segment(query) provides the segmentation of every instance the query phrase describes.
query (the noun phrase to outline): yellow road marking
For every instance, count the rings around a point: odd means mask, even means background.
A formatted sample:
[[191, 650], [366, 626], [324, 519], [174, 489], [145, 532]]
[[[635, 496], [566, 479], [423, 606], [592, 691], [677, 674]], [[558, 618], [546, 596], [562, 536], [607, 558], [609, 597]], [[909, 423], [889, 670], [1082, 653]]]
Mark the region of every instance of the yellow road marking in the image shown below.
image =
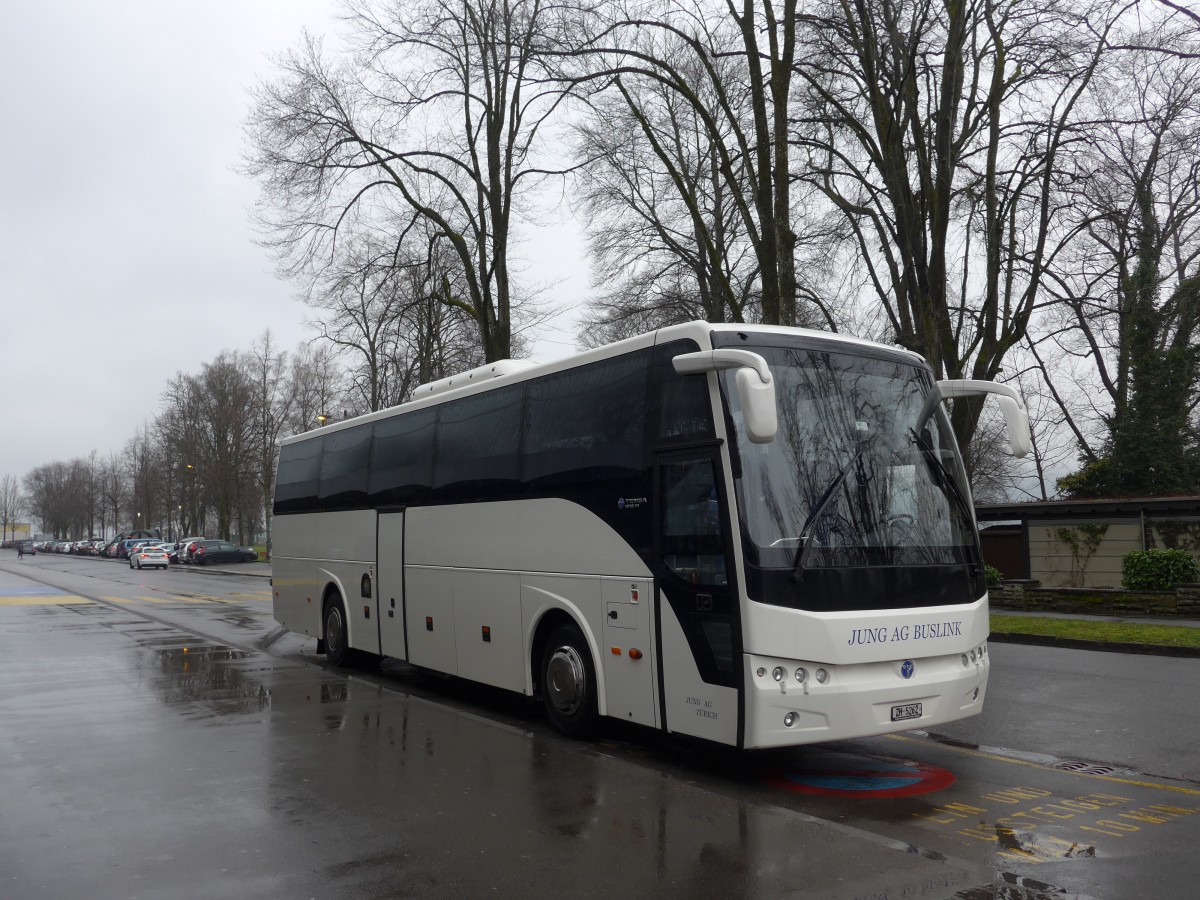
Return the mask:
[[[1056, 769], [1040, 763], [1003, 756], [969, 748], [943, 744], [938, 744], [942, 748], [976, 757], [1075, 776], [1101, 780], [1128, 785], [1182, 793], [1200, 797], [1200, 790], [1172, 785], [1166, 785], [1115, 776]], [[897, 734], [886, 735], [894, 740], [917, 743], [922, 743], [924, 740]]]
[[0, 606], [9, 607], [39, 605], [74, 605], [91, 603], [91, 600], [75, 595], [55, 594], [57, 595], [23, 595], [6, 597], [0, 596]]
[[103, 596], [99, 599], [121, 604], [129, 604], [133, 602], [132, 600], [127, 598], [114, 596]]
[[167, 600], [150, 596], [140, 595], [136, 599], [157, 604], [166, 604], [171, 602]]

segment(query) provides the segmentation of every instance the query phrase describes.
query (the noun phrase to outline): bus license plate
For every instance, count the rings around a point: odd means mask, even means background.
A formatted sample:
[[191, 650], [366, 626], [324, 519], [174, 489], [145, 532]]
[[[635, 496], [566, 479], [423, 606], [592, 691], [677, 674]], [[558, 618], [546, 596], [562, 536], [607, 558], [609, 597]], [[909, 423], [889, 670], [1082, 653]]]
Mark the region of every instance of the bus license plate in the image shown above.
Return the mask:
[[918, 718], [922, 715], [922, 703], [915, 703], [913, 704], [899, 705], [891, 707], [891, 721], [894, 722]]

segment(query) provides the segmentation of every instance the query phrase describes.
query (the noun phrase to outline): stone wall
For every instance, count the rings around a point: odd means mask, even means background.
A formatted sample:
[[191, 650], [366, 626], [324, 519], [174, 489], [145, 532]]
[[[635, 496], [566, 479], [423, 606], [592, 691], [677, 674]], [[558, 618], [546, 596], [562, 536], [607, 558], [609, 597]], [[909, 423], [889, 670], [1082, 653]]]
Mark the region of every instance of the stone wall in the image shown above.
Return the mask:
[[1200, 618], [1200, 584], [1179, 585], [1172, 591], [1139, 591], [1081, 588], [1042, 587], [1038, 582], [1009, 581], [989, 591], [990, 606], [994, 609], [1120, 616], [1151, 616]]

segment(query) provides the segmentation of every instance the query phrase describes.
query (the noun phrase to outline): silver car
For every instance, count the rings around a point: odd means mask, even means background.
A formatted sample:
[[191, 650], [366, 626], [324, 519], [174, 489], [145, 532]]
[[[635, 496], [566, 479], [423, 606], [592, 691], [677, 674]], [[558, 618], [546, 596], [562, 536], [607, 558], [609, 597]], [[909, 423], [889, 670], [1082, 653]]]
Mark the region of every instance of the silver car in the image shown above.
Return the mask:
[[147, 544], [130, 550], [129, 561], [130, 568], [140, 569], [150, 567], [154, 567], [166, 569], [169, 567], [169, 554], [167, 548], [161, 545], [153, 544]]

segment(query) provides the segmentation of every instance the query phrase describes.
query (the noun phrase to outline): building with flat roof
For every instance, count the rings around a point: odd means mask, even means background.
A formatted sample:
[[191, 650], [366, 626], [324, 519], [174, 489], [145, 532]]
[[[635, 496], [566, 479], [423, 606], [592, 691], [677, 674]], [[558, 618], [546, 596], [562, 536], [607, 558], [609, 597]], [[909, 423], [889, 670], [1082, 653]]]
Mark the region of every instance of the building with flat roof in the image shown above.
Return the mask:
[[1123, 555], [1132, 550], [1164, 548], [1189, 550], [1200, 561], [1200, 494], [1180, 497], [1130, 498], [1115, 500], [1070, 500], [978, 505], [976, 509], [985, 560], [1009, 579], [1032, 579], [1052, 587], [1121, 587]]

